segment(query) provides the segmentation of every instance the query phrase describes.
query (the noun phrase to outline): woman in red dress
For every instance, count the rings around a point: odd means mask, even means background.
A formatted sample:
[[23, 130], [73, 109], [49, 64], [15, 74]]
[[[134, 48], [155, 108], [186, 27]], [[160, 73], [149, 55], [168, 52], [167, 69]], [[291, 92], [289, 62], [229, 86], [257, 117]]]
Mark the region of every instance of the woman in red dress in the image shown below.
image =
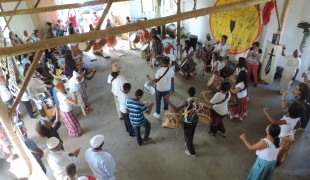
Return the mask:
[[[92, 46], [92, 51], [94, 55], [104, 56], [103, 55], [103, 51], [102, 47], [103, 47], [102, 43], [99, 43], [103, 40], [101, 40], [98, 42], [94, 41], [93, 45]], [[93, 25], [91, 24], [89, 25], [90, 31], [91, 31], [95, 30]]]
[[[117, 43], [117, 40], [115, 36], [113, 35], [106, 37], [107, 41], [107, 45], [108, 47], [114, 49], [112, 50], [116, 50], [114, 48]], [[107, 19], [107, 22], [106, 29], [111, 28], [115, 27], [114, 26], [111, 22], [110, 19]]]

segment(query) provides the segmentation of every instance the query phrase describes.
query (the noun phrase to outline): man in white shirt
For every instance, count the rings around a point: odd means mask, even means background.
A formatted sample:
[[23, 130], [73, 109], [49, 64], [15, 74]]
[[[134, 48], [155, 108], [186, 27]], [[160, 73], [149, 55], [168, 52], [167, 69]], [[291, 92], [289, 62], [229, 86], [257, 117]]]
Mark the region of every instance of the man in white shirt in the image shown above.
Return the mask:
[[[171, 49], [174, 47], [169, 43], [165, 48], [165, 52], [164, 55], [170, 59], [170, 65], [169, 65], [173, 70], [175, 73], [176, 57]], [[171, 93], [174, 92], [174, 78], [175, 77], [171, 78], [171, 87], [170, 91]]]
[[127, 102], [130, 98], [131, 97], [127, 94], [130, 92], [131, 88], [131, 84], [129, 83], [124, 83], [122, 92], [120, 92], [118, 96], [119, 106], [120, 106], [119, 109], [121, 113], [124, 120], [124, 125], [125, 123], [126, 130], [129, 134], [129, 136], [134, 137], [135, 135], [133, 128], [130, 122], [129, 115], [128, 111], [126, 107]]
[[223, 60], [224, 60], [228, 58], [229, 52], [229, 48], [230, 48], [228, 44], [226, 44], [226, 42], [228, 38], [226, 35], [223, 35], [221, 39], [221, 41], [217, 46], [215, 49], [215, 51], [219, 53], [222, 61]]
[[52, 137], [47, 140], [47, 147], [48, 147], [50, 151], [47, 156], [47, 161], [51, 170], [53, 171], [53, 175], [55, 176], [56, 180], [63, 180], [66, 176], [66, 167], [70, 164], [72, 163], [77, 164], [77, 155], [79, 154], [80, 150], [80, 148], [76, 149], [74, 152], [70, 153], [61, 150], [62, 146], [62, 144], [59, 139], [56, 138], [56, 137]]
[[23, 38], [23, 42], [25, 43], [29, 43], [34, 42], [34, 38], [33, 40], [34, 35], [33, 33], [30, 37], [27, 31], [26, 30], [22, 33], [24, 34]]
[[26, 64], [31, 64], [32, 63], [29, 59], [29, 58], [31, 55], [31, 53], [27, 53], [23, 55], [24, 58], [20, 61], [22, 61], [22, 65], [24, 69]]
[[203, 44], [203, 47], [206, 48], [207, 51], [209, 52], [213, 51], [216, 43], [214, 39], [210, 37], [212, 36], [210, 35], [212, 34], [208, 33], [207, 32], [206, 39]]
[[91, 148], [88, 148], [85, 153], [85, 159], [86, 161], [89, 165], [93, 173], [93, 174], [97, 180], [115, 180], [116, 170], [116, 165], [115, 161], [113, 157], [109, 152], [104, 149], [103, 150], [104, 140], [104, 136], [102, 135], [95, 135], [90, 141]]
[[153, 116], [158, 119], [160, 119], [161, 107], [161, 100], [163, 98], [164, 103], [164, 110], [168, 110], [169, 108], [167, 100], [164, 98], [163, 97], [167, 94], [170, 92], [171, 88], [171, 79], [174, 78], [174, 72], [172, 68], [169, 68], [170, 60], [169, 58], [164, 58], [162, 61], [162, 67], [156, 71], [155, 78], [151, 79], [149, 75], [146, 75], [147, 78], [150, 82], [155, 83], [156, 83], [156, 112], [154, 112]]
[[285, 55], [285, 51], [284, 53], [285, 47], [282, 51], [282, 55], [287, 59], [287, 65], [284, 69], [282, 73], [282, 77], [280, 81], [280, 94], [282, 94], [285, 92], [287, 92], [292, 81], [293, 79], [294, 81], [296, 77], [300, 68], [301, 63], [301, 59], [299, 58], [301, 54], [300, 50], [298, 49], [295, 50], [292, 55]]
[[6, 84], [6, 79], [5, 81], [4, 76], [1, 76], [0, 79], [0, 96], [4, 104], [5, 104], [10, 108], [13, 104], [13, 99], [11, 94]]

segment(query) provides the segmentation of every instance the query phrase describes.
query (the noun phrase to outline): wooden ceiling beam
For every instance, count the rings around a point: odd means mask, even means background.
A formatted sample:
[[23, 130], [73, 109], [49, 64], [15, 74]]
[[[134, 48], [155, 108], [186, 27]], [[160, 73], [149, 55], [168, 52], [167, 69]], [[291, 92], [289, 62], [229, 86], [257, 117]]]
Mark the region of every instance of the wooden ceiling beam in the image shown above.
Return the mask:
[[119, 34], [127, 32], [135, 31], [152, 27], [193, 18], [206, 15], [207, 14], [220, 12], [234, 9], [244, 7], [265, 3], [271, 0], [246, 0], [248, 1], [243, 1], [226, 4], [212, 7], [204, 8], [197, 10], [192, 11], [164, 17], [160, 18], [152, 19], [145, 21], [135, 23], [107, 29], [98, 31], [94, 31], [86, 33], [80, 34], [75, 34], [68, 36], [59, 37], [45, 40], [33, 43], [29, 43], [7, 48], [0, 48], [0, 57], [4, 57], [22, 54], [29, 52], [35, 52], [33, 51], [43, 50], [48, 48], [61, 46], [65, 44], [80, 42], [84, 42], [102, 38], [107, 36]]
[[[107, 3], [107, 0], [96, 0], [98, 1], [93, 1], [82, 3], [67, 4], [54, 6], [46, 7], [33, 8], [29, 9], [25, 9], [13, 11], [8, 11], [0, 12], [0, 16], [11, 16], [16, 15], [33, 14], [47, 12], [55, 11], [65, 9], [79, 8], [81, 7], [98, 5]], [[130, 0], [115, 0], [112, 2], [119, 2], [128, 1]]]
[[[0, 3], [4, 3], [13, 2], [19, 1], [20, 0], [0, 0]], [[26, 0], [22, 0], [20, 1], [25, 1]]]
[[37, 0], [37, 1], [33, 8], [37, 8], [41, 0]]

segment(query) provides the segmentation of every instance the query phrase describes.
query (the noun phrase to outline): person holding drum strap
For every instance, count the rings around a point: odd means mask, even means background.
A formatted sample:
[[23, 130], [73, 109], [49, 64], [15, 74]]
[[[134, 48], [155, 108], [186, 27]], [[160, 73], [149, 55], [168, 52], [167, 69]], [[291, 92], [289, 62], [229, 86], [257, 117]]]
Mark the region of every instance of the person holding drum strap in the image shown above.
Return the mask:
[[[132, 50], [136, 49], [136, 44], [132, 41], [130, 41], [130, 36], [135, 32], [128, 32], [128, 38], [130, 50]], [[128, 15], [126, 18], [127, 23], [126, 21], [125, 25], [134, 23], [134, 21], [131, 21], [130, 17]]]
[[227, 115], [228, 111], [228, 102], [231, 96], [229, 91], [231, 87], [231, 85], [229, 82], [225, 82], [221, 84], [220, 88], [220, 92], [217, 92], [211, 100], [208, 99], [205, 94], [205, 91], [202, 91], [201, 94], [208, 105], [209, 104], [213, 105], [213, 106], [210, 110], [212, 121], [210, 126], [210, 130], [208, 133], [213, 136], [216, 136], [218, 130], [222, 132], [222, 136], [226, 138], [226, 132], [223, 121], [223, 118]]
[[239, 75], [238, 73], [235, 89], [230, 89], [231, 93], [238, 95], [237, 96], [237, 106], [231, 106], [230, 109], [230, 119], [236, 118], [240, 118], [239, 119], [241, 122], [243, 119], [247, 114], [247, 73], [244, 71], [240, 71]]
[[185, 154], [189, 156], [195, 157], [197, 155], [196, 154], [193, 142], [195, 131], [198, 121], [198, 115], [197, 110], [198, 112], [198, 106], [196, 106], [197, 102], [199, 101], [198, 98], [195, 98], [196, 90], [194, 87], [190, 87], [187, 92], [190, 97], [184, 101], [183, 102], [179, 107], [175, 106], [169, 99], [170, 94], [166, 94], [165, 98], [171, 107], [177, 112], [184, 109], [183, 116], [184, 114], [184, 134], [185, 144], [187, 148], [187, 150], [185, 150]]
[[254, 85], [252, 86], [256, 87], [258, 82], [258, 73], [259, 63], [262, 55], [262, 51], [259, 47], [259, 42], [255, 42], [252, 47], [251, 47], [249, 52], [247, 56], [247, 62], [248, 76], [249, 79], [252, 74], [253, 74], [254, 81]]
[[[117, 40], [115, 36], [113, 35], [106, 37], [107, 41], [107, 45], [108, 47], [113, 49], [115, 52], [115, 49], [114, 48], [117, 43]], [[111, 28], [115, 27], [114, 26], [111, 22], [110, 19], [107, 19], [106, 29]]]
[[[160, 119], [161, 107], [161, 100], [164, 96], [170, 92], [171, 86], [171, 78], [175, 77], [174, 76], [174, 72], [170, 67], [169, 69], [170, 60], [169, 58], [165, 58], [162, 60], [163, 66], [164, 67], [162, 67], [156, 71], [155, 78], [151, 79], [149, 75], [146, 75], [147, 78], [150, 82], [155, 83], [156, 83], [156, 112], [154, 112], [153, 116], [158, 119]], [[168, 103], [165, 98], [163, 99], [164, 103], [164, 110], [168, 110], [169, 106], [168, 107]]]

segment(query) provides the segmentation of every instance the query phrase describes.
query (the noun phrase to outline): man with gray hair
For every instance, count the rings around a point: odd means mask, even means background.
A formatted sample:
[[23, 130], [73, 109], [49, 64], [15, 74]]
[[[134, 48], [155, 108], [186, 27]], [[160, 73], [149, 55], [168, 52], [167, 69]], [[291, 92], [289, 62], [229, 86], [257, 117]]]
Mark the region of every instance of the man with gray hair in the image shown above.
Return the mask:
[[88, 148], [85, 153], [85, 159], [86, 161], [89, 165], [93, 173], [93, 174], [97, 180], [115, 180], [116, 169], [116, 165], [115, 161], [113, 157], [107, 150], [103, 149], [104, 141], [104, 136], [102, 135], [95, 135], [90, 141], [91, 148]]

